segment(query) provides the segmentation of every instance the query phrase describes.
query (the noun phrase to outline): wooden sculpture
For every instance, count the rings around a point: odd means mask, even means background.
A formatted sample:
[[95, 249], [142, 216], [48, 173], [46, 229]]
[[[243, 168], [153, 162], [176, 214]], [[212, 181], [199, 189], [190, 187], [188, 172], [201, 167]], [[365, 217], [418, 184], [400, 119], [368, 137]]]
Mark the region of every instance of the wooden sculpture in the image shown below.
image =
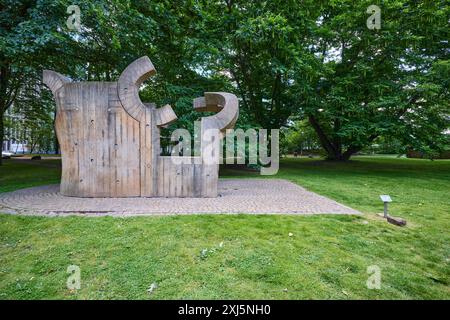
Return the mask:
[[160, 156], [160, 128], [178, 119], [170, 105], [158, 108], [152, 103], [142, 103], [138, 94], [139, 86], [156, 72], [149, 58], [144, 56], [131, 63], [123, 72], [117, 82], [72, 82], [67, 78], [53, 71], [44, 70], [43, 81], [52, 91], [56, 101], [57, 113], [55, 125], [57, 137], [61, 147], [62, 159], [62, 174], [60, 191], [63, 195], [81, 197], [217, 197], [218, 162], [206, 161], [208, 155], [206, 132], [210, 129], [223, 131], [234, 126], [238, 116], [238, 100], [234, 94], [217, 92], [205, 93], [204, 97], [194, 99], [194, 108], [199, 111], [214, 111], [219, 113], [201, 119], [201, 157], [191, 157], [186, 161], [179, 163], [169, 156]]

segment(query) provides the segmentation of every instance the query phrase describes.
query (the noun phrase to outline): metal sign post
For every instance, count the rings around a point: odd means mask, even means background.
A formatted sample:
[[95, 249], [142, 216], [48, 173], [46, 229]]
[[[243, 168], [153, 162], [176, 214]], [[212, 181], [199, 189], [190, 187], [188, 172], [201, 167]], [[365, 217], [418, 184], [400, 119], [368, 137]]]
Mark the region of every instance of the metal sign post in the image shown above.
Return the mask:
[[393, 201], [389, 195], [380, 195], [380, 199], [383, 201], [384, 205], [384, 217], [387, 218], [388, 216], [388, 203]]

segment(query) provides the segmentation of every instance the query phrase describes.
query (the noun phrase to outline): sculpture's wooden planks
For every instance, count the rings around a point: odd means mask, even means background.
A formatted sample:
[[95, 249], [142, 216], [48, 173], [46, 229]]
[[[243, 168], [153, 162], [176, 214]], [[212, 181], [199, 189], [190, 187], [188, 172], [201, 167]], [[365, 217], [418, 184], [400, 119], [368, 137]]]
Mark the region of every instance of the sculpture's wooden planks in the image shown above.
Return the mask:
[[55, 97], [57, 108], [56, 131], [62, 154], [61, 193], [68, 196], [89, 197], [151, 197], [155, 196], [170, 197], [217, 197], [218, 167], [218, 149], [211, 148], [211, 141], [218, 142], [223, 136], [225, 130], [234, 126], [238, 116], [238, 99], [230, 93], [215, 92], [205, 93], [205, 97], [194, 99], [194, 109], [201, 111], [214, 111], [219, 113], [201, 119], [201, 157], [168, 157], [160, 156], [160, 128], [168, 125], [178, 119], [169, 104], [159, 109], [152, 103], [142, 103], [138, 94], [140, 84], [156, 72], [149, 58], [142, 57], [130, 64], [120, 76], [118, 82], [83, 82], [73, 83], [67, 78], [53, 71], [45, 70], [43, 74], [44, 83], [51, 89]]

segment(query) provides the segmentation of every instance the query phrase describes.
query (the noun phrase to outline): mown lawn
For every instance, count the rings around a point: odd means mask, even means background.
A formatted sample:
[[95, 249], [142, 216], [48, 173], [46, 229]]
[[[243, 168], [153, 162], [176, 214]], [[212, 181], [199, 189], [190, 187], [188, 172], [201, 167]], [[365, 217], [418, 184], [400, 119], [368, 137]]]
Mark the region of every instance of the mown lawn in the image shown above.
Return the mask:
[[[283, 159], [277, 178], [285, 178], [361, 211], [363, 216], [208, 215], [122, 218], [92, 218], [76, 217], [54, 218], [0, 215], [0, 299], [194, 299], [440, 299], [450, 299], [450, 161], [442, 161], [357, 157], [349, 163], [333, 163], [309, 159]], [[0, 171], [0, 193], [28, 186], [58, 182], [59, 170], [56, 161], [42, 160], [41, 164], [6, 160]], [[393, 215], [405, 218], [409, 225], [403, 228], [390, 225], [377, 215], [382, 209], [379, 194], [390, 194], [394, 201], [390, 207]], [[81, 268], [81, 290], [72, 291], [66, 289], [67, 267], [73, 263]], [[367, 268], [373, 264], [381, 268], [381, 290], [367, 289]], [[243, 172], [226, 170], [224, 176], [242, 176]], [[158, 286], [150, 295], [147, 290], [153, 282]], [[246, 172], [244, 177], [261, 177]]]

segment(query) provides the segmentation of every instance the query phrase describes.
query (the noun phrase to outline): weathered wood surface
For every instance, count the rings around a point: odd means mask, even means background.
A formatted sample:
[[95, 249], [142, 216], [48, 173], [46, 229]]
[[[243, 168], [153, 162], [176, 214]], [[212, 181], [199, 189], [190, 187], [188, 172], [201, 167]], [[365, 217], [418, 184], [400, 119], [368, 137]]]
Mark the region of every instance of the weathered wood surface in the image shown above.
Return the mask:
[[52, 90], [57, 104], [57, 113], [55, 125], [58, 140], [61, 146], [62, 162], [61, 193], [68, 196], [89, 197], [217, 197], [218, 169], [217, 152], [211, 152], [211, 136], [207, 132], [217, 130], [219, 134], [212, 138], [217, 143], [223, 136], [225, 130], [234, 126], [238, 116], [238, 101], [235, 95], [219, 92], [205, 93], [205, 97], [194, 99], [194, 109], [201, 111], [214, 111], [219, 113], [201, 119], [201, 157], [160, 157], [160, 128], [168, 125], [177, 119], [176, 115], [169, 105], [159, 108], [153, 103], [142, 103], [138, 95], [139, 87], [147, 78], [156, 73], [155, 68], [148, 57], [142, 57], [130, 64], [120, 76], [118, 82], [72, 82], [67, 78], [53, 71], [44, 70], [43, 77], [44, 83]]

